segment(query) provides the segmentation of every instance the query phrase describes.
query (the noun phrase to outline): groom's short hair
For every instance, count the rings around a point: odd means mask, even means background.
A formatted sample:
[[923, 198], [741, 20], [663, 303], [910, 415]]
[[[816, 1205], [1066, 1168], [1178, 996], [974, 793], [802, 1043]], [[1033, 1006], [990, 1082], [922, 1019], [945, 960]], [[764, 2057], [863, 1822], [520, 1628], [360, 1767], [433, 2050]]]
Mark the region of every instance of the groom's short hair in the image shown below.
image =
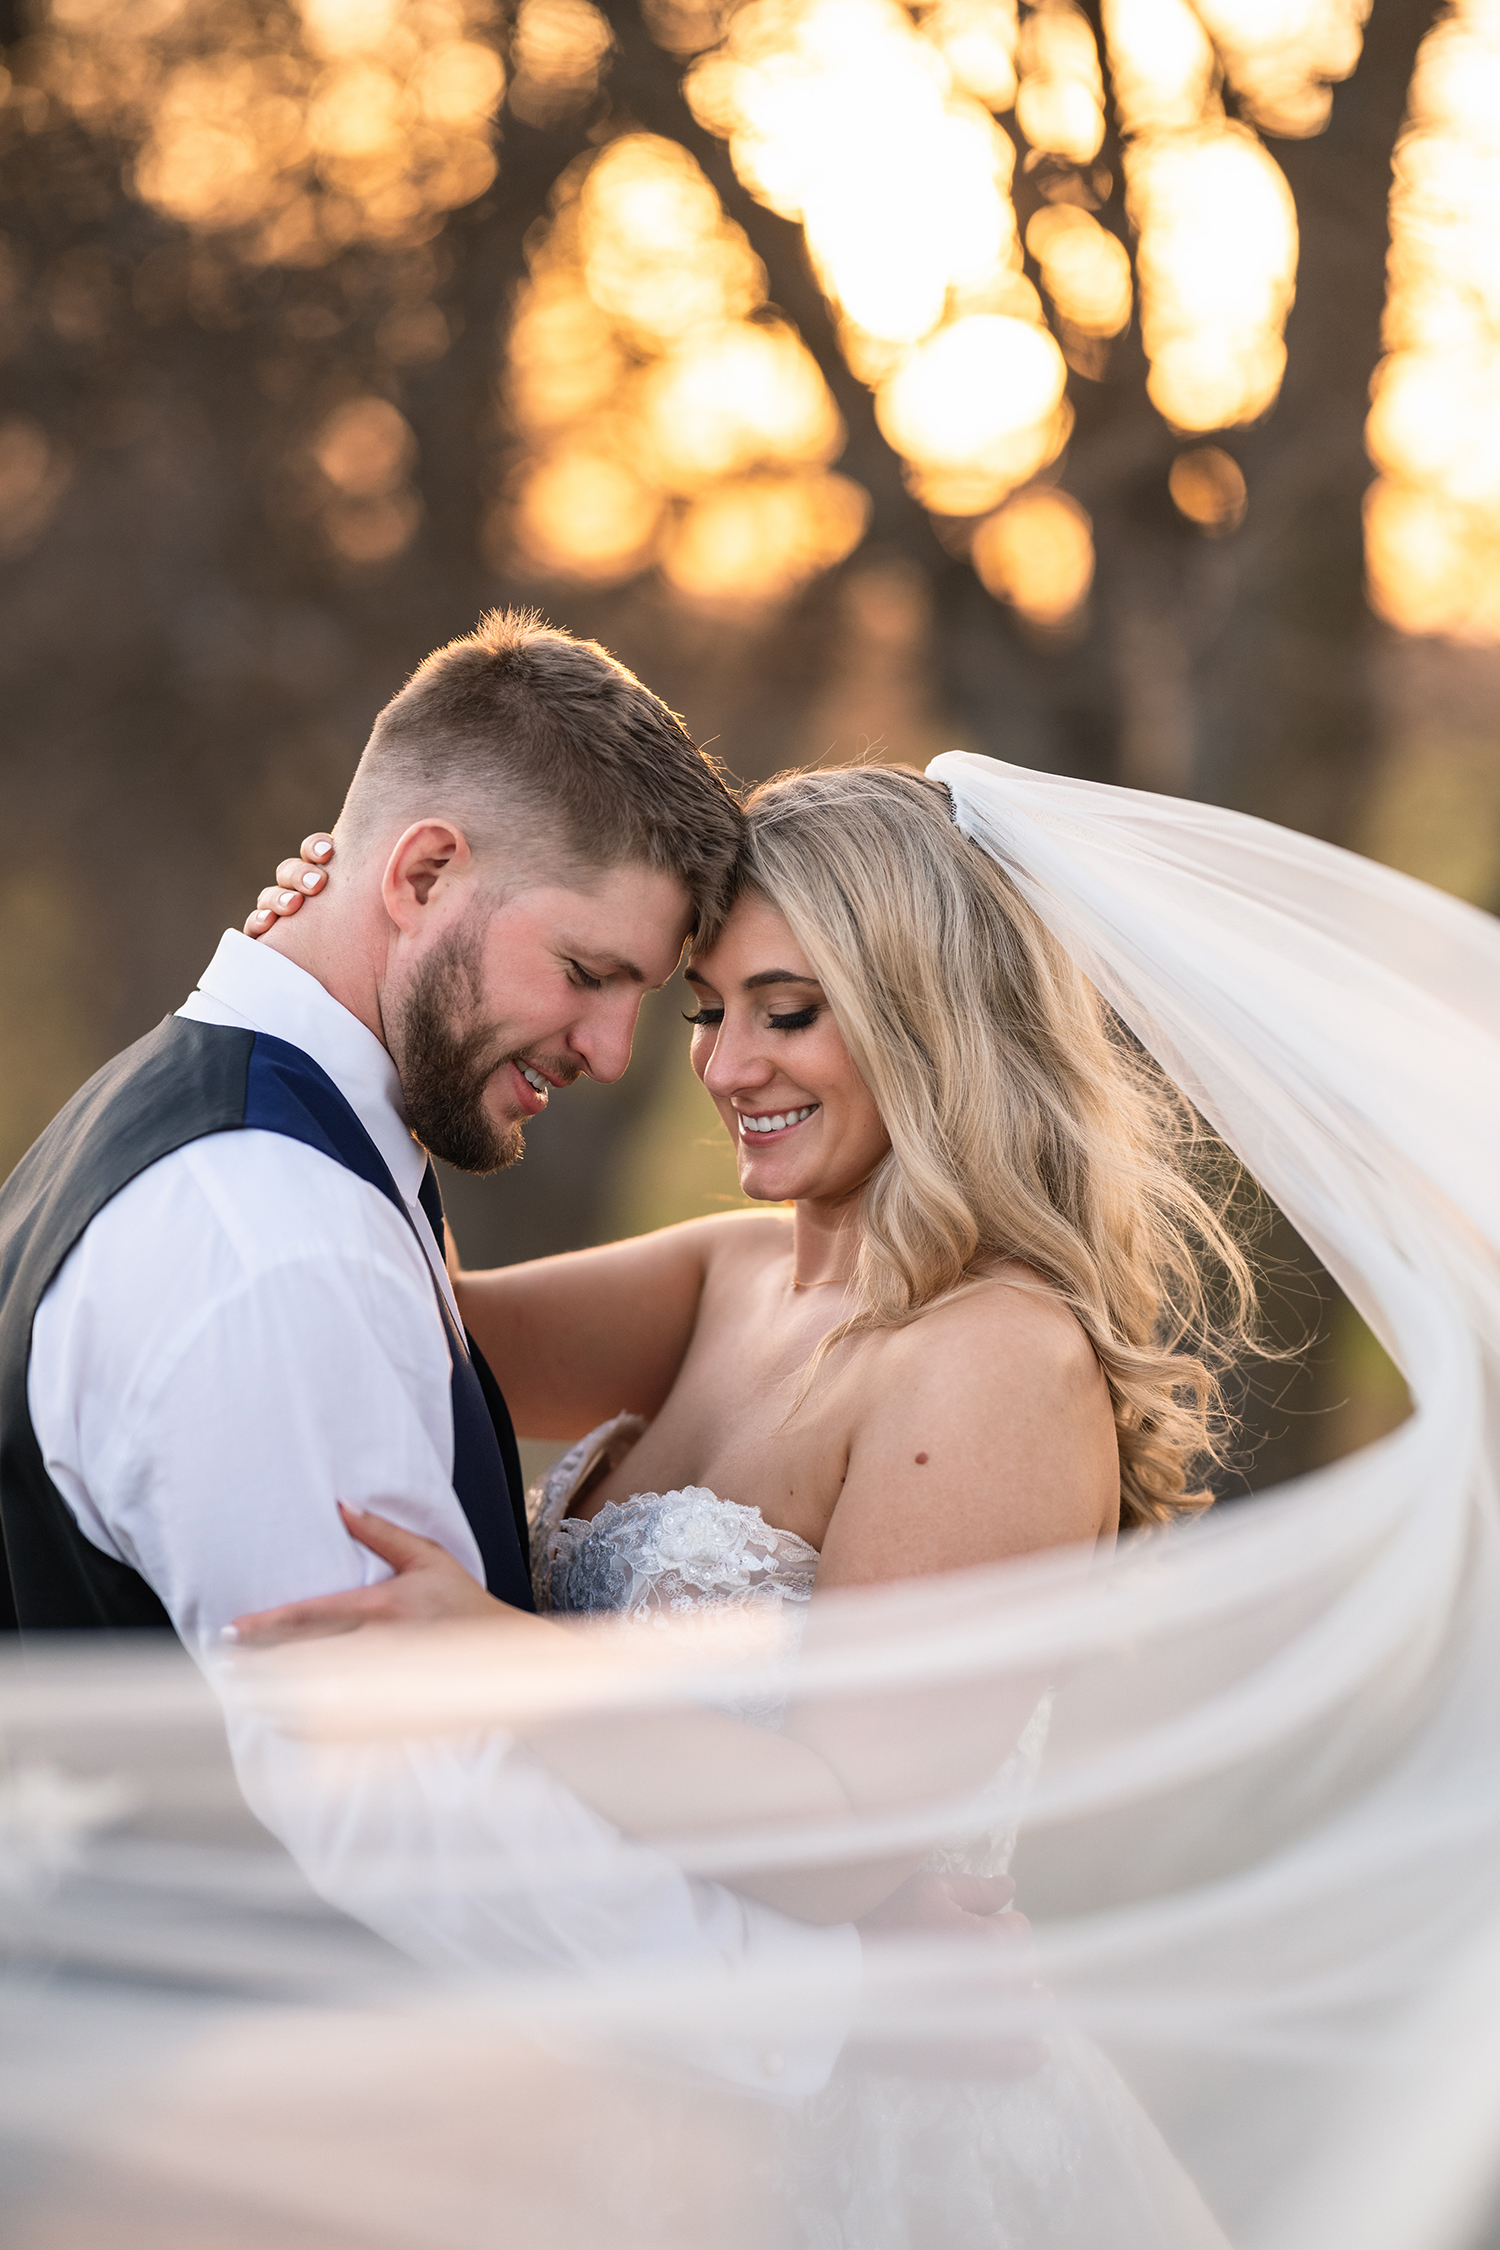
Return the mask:
[[742, 837], [742, 815], [714, 761], [694, 744], [679, 718], [604, 648], [546, 624], [535, 611], [513, 609], [486, 614], [474, 631], [433, 652], [378, 715], [340, 818], [343, 837], [358, 850], [399, 819], [442, 813], [461, 819], [478, 851], [491, 842], [521, 840], [564, 861], [597, 868], [640, 863], [676, 875], [690, 895], [699, 938], [715, 930], [729, 904]]

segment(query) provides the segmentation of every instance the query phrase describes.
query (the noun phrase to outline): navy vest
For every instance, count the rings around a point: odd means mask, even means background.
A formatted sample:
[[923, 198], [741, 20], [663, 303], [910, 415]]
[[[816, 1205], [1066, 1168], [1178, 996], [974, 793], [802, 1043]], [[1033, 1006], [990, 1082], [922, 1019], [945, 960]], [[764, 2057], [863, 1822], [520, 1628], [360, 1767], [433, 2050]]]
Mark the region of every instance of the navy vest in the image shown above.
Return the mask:
[[[166, 1611], [141, 1575], [92, 1546], [46, 1472], [27, 1404], [27, 1376], [35, 1311], [64, 1259], [105, 1203], [149, 1165], [208, 1133], [254, 1127], [302, 1141], [370, 1183], [413, 1223], [386, 1164], [355, 1113], [326, 1073], [300, 1049], [268, 1035], [173, 1016], [102, 1069], [61, 1111], [0, 1190], [0, 1594], [0, 1631], [171, 1628]], [[512, 1427], [499, 1386], [472, 1342], [461, 1334], [434, 1275], [434, 1294], [453, 1362], [454, 1487], [481, 1554], [489, 1590], [517, 1607], [532, 1607], [522, 1476]], [[440, 1212], [430, 1174], [421, 1200], [431, 1217]]]

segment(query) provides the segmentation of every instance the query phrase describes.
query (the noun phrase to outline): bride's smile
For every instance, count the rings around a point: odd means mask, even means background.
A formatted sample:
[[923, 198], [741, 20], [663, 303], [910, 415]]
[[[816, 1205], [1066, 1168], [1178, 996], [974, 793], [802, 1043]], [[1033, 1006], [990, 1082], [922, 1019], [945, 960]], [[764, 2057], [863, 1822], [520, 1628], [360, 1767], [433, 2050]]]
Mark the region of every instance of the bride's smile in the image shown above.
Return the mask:
[[751, 892], [741, 897], [713, 945], [691, 959], [685, 973], [699, 1004], [693, 1023], [692, 1062], [734, 1142], [742, 1191], [756, 1201], [842, 1205], [859, 1191], [891, 1144], [872, 1096], [855, 1068], [821, 984], [786, 921], [767, 900]]

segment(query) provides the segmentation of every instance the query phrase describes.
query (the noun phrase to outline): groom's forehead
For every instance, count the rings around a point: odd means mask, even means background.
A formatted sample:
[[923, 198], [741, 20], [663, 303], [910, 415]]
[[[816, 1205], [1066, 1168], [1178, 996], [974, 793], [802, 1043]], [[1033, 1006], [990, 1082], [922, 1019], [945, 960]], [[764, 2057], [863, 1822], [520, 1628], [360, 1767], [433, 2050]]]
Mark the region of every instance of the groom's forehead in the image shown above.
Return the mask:
[[622, 976], [629, 981], [652, 986], [665, 982], [674, 969], [693, 915], [687, 891], [671, 872], [629, 864], [613, 868], [576, 870], [520, 894], [514, 900], [545, 941], [561, 949], [587, 955], [588, 968]]

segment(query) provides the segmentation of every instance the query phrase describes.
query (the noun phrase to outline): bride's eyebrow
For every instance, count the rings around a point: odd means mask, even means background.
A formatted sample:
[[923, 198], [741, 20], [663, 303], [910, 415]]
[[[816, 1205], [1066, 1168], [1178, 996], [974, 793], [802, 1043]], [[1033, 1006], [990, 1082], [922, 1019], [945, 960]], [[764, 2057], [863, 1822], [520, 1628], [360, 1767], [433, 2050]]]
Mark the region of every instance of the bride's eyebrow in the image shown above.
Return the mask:
[[[743, 980], [741, 990], [750, 991], [778, 985], [795, 984], [821, 989], [818, 979], [810, 974], [782, 969], [770, 969], [753, 975]], [[712, 989], [707, 978], [692, 966], [688, 966], [683, 973], [688, 983], [708, 989]]]

